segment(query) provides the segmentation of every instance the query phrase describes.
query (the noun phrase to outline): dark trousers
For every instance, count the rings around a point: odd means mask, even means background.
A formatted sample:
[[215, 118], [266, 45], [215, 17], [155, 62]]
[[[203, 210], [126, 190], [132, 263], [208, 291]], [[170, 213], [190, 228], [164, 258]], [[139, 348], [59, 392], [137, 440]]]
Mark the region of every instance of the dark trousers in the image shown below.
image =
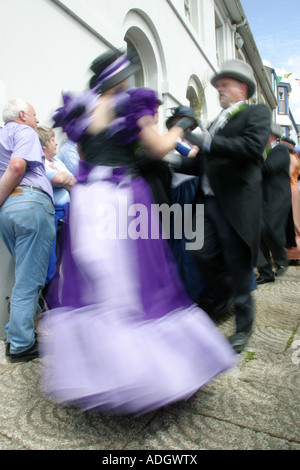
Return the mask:
[[59, 232], [58, 228], [60, 219], [67, 219], [69, 207], [69, 203], [62, 205], [55, 205], [55, 212], [54, 216], [55, 228], [55, 239], [54, 239], [49, 259], [48, 272], [47, 271], [46, 286], [50, 283], [54, 276], [56, 272], [57, 256], [58, 245], [57, 240]]
[[196, 204], [204, 204], [204, 246], [199, 250], [193, 252], [194, 258], [199, 267], [204, 278], [215, 294], [217, 298], [221, 300], [233, 297], [233, 301], [235, 308], [237, 332], [242, 331], [252, 324], [254, 316], [254, 311], [251, 293], [253, 285], [253, 268], [251, 260], [251, 253], [250, 249], [233, 228], [223, 214], [215, 198], [216, 197], [205, 197], [199, 193], [196, 199]]
[[261, 276], [266, 278], [273, 277], [273, 266], [271, 256], [272, 255], [274, 261], [277, 266], [281, 266], [288, 267], [288, 258], [285, 243], [281, 243], [275, 238], [273, 233], [269, 230], [264, 221], [262, 221], [261, 228], [261, 240], [259, 253], [257, 263], [257, 267], [258, 271]]

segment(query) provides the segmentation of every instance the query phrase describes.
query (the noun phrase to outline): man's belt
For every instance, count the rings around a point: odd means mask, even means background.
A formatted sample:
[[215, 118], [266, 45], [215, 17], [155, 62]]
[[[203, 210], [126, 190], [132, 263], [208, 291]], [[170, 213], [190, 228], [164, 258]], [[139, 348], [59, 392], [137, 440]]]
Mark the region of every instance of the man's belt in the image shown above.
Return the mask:
[[23, 186], [18, 186], [11, 192], [10, 196], [18, 196], [24, 194], [24, 188], [25, 188], [36, 191], [40, 192], [47, 195], [49, 198], [49, 196], [47, 193], [40, 189], [32, 186], [21, 185]]

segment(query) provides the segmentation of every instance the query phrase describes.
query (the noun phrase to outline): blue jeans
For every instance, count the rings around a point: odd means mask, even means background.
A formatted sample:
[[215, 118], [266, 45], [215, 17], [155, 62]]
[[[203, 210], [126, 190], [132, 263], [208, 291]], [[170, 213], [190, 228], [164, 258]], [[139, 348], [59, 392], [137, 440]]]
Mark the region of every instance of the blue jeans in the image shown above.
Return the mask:
[[0, 236], [11, 254], [15, 260], [15, 283], [12, 291], [10, 309], [10, 316], [9, 321], [5, 328], [7, 335], [7, 340], [10, 344], [10, 351], [14, 354], [23, 352], [30, 348], [35, 342], [34, 323], [40, 292], [44, 286], [47, 273], [49, 257], [55, 234], [54, 217], [54, 207], [50, 199], [47, 195], [32, 188], [23, 188], [23, 194], [9, 196], [0, 208]]

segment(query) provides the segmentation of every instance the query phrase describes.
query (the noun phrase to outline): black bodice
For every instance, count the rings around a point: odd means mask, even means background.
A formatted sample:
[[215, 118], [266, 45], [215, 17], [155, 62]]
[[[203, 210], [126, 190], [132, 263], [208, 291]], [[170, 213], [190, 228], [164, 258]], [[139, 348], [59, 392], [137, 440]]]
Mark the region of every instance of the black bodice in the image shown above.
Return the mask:
[[139, 145], [135, 143], [130, 145], [121, 145], [115, 137], [108, 138], [104, 130], [96, 135], [86, 135], [84, 139], [81, 143], [81, 147], [86, 161], [95, 165], [101, 165], [117, 167], [127, 167], [132, 177], [141, 177], [145, 178], [151, 188], [156, 203], [161, 204], [165, 203], [170, 204], [170, 191], [172, 174], [167, 164], [162, 161], [150, 157], [148, 153]]
[[134, 147], [129, 145], [125, 146], [121, 145], [114, 137], [107, 138], [106, 132], [103, 131], [95, 135], [87, 134], [81, 143], [81, 147], [86, 161], [95, 165], [101, 165], [118, 167], [121, 166], [127, 166], [132, 167], [135, 163], [136, 159]]

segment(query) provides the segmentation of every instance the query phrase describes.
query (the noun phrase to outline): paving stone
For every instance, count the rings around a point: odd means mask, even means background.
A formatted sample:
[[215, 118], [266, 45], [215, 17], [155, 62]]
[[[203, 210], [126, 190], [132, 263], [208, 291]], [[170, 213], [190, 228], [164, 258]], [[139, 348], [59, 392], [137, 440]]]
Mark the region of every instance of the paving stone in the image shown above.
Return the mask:
[[299, 390], [294, 388], [287, 388], [275, 386], [256, 380], [243, 380], [224, 376], [207, 386], [204, 393], [199, 393], [192, 398], [189, 405], [193, 408], [193, 413], [197, 413], [230, 423], [259, 432], [267, 433], [273, 436], [295, 442], [300, 443], [299, 426], [300, 405], [299, 400]]
[[13, 442], [20, 442], [26, 449], [49, 450], [71, 449], [75, 450], [86, 449], [104, 449], [113, 450], [124, 448], [129, 440], [139, 432], [151, 418], [151, 414], [140, 418], [123, 417], [110, 417], [102, 415], [85, 414], [79, 413], [75, 408], [58, 406], [49, 400], [44, 399], [40, 389], [39, 360], [35, 360], [27, 364], [10, 365], [6, 370], [0, 370], [0, 394], [1, 398], [0, 407], [0, 436], [4, 435]]
[[255, 352], [253, 356], [249, 356], [248, 360], [246, 356], [239, 366], [240, 372], [239, 378], [240, 378], [246, 381], [261, 382], [266, 386], [271, 385], [276, 387], [278, 386], [289, 389], [294, 389], [300, 392], [300, 366], [293, 361], [290, 355], [274, 354], [266, 354], [259, 352]]
[[[253, 334], [245, 350], [240, 356], [236, 367], [216, 378], [186, 402], [180, 402], [139, 418], [128, 416], [113, 417], [93, 414], [81, 414], [75, 408], [59, 406], [47, 398], [43, 393], [40, 377], [41, 363], [39, 359], [23, 364], [10, 364], [5, 355], [5, 344], [0, 340], [0, 450], [171, 450], [300, 450], [300, 394], [300, 267], [290, 267], [286, 274], [272, 283], [261, 286], [253, 293], [257, 311]], [[218, 327], [225, 336], [230, 336], [235, 330], [235, 316], [229, 315]]]
[[267, 433], [259, 432], [224, 421], [215, 419], [201, 415], [192, 414], [184, 411], [180, 413], [176, 410], [172, 413], [169, 409], [164, 418], [161, 416], [150, 424], [138, 439], [130, 443], [125, 450], [135, 450], [141, 448], [147, 450], [163, 450], [167, 449], [191, 451], [192, 450], [300, 450], [300, 444], [284, 439], [273, 436]]
[[265, 326], [269, 326], [292, 330], [298, 326], [300, 322], [300, 305], [296, 304], [282, 303], [256, 299], [255, 306], [256, 304], [256, 309], [259, 313], [259, 315], [256, 315], [256, 323]]

